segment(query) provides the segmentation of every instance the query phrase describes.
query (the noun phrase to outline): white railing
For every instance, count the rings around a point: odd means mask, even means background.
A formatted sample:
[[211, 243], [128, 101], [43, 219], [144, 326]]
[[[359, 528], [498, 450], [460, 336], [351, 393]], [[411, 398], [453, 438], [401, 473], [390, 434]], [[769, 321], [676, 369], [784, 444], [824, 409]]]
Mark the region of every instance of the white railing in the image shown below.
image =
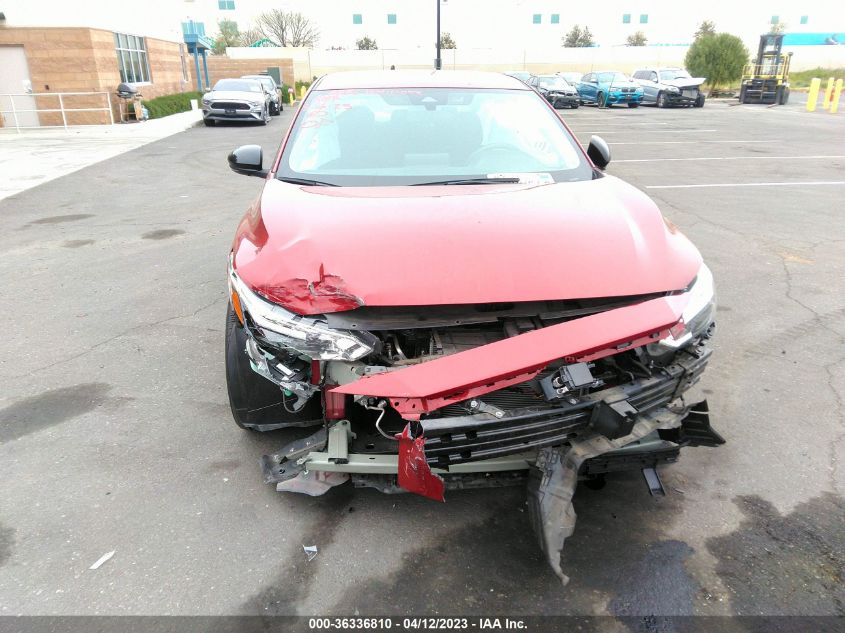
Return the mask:
[[[63, 128], [67, 130], [69, 126], [80, 125], [99, 125], [103, 123], [82, 123], [68, 122], [68, 114], [79, 112], [107, 112], [110, 124], [114, 124], [114, 115], [112, 109], [111, 96], [110, 92], [60, 92], [36, 93], [0, 93], [0, 114], [3, 118], [5, 127], [9, 128], [14, 127], [19, 133], [21, 129], [48, 128]], [[106, 105], [102, 107], [70, 108], [66, 106], [65, 99], [69, 97], [103, 97]], [[37, 113], [61, 113], [62, 125], [42, 125]], [[56, 98], [58, 107], [54, 108], [38, 108], [36, 99], [48, 97]], [[25, 99], [25, 103], [15, 104], [15, 97]], [[33, 117], [31, 113], [35, 113], [35, 124], [31, 125]]]

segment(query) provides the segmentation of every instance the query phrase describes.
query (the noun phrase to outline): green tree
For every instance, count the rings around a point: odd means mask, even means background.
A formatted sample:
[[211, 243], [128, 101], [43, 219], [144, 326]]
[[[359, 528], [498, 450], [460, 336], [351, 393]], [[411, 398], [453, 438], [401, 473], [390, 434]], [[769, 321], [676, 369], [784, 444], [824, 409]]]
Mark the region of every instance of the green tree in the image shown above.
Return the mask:
[[563, 47], [586, 47], [593, 46], [594, 42], [589, 28], [585, 26], [583, 30], [576, 24], [563, 39]]
[[637, 31], [627, 37], [626, 42], [626, 46], [645, 46], [647, 42], [647, 38], [643, 31]]
[[378, 48], [376, 40], [369, 38], [368, 36], [364, 36], [364, 37], [356, 41], [356, 46], [358, 50], [377, 50]]
[[712, 91], [719, 86], [728, 85], [740, 79], [745, 65], [749, 57], [749, 53], [739, 37], [725, 33], [703, 37], [693, 43], [687, 53], [685, 59], [685, 67], [693, 76], [706, 77]]
[[694, 40], [696, 41], [703, 37], [708, 36], [716, 35], [715, 23], [708, 20], [704, 20], [699, 26], [694, 36]]
[[319, 38], [319, 31], [312, 24], [310, 20], [301, 13], [276, 9], [258, 15], [252, 29], [247, 30], [253, 42], [263, 39], [267, 39], [279, 46], [302, 47], [314, 48]]
[[227, 48], [231, 46], [238, 46], [241, 42], [241, 37], [238, 28], [237, 23], [231, 20], [218, 20], [219, 33], [215, 39], [212, 51], [215, 54], [224, 54]]
[[449, 32], [441, 32], [441, 49], [457, 49], [456, 43]]

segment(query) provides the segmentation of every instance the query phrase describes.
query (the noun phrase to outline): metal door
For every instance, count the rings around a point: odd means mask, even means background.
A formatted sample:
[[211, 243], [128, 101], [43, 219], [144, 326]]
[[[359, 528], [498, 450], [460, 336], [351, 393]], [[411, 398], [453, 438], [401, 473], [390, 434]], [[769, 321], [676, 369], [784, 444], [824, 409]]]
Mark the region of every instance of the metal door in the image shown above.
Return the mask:
[[39, 122], [35, 98], [29, 95], [32, 91], [27, 59], [23, 46], [0, 46], [0, 66], [3, 70], [0, 74], [0, 111], [3, 117], [2, 125], [7, 128], [13, 128], [17, 125], [23, 127], [39, 127]]

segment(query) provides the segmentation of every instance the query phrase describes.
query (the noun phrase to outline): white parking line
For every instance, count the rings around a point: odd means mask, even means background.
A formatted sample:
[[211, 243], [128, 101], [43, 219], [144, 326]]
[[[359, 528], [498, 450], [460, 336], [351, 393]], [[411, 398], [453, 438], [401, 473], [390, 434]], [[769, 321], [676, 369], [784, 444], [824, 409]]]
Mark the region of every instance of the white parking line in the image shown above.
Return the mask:
[[604, 133], [614, 134], [622, 132], [627, 133], [643, 133], [647, 134], [656, 133], [665, 133], [682, 134], [690, 132], [700, 133], [701, 132], [705, 132], [709, 133], [719, 131], [716, 129], [701, 129], [689, 128], [691, 129], [669, 130], [665, 129], [655, 130], [606, 130]]
[[801, 181], [797, 182], [765, 182], [743, 183], [721, 183], [699, 184], [671, 185], [654, 185], [644, 187], [647, 189], [675, 189], [698, 188], [737, 187], [787, 186], [830, 186], [845, 185], [845, 181]]
[[723, 157], [703, 157], [681, 158], [659, 158], [637, 159], [622, 159], [613, 161], [614, 164], [621, 163], [661, 162], [682, 161], [710, 161], [733, 160], [787, 160], [810, 159], [834, 159], [845, 158], [845, 155], [810, 155], [806, 156], [745, 156]]
[[777, 143], [781, 141], [777, 140], [720, 140], [698, 139], [697, 140], [683, 141], [648, 141], [626, 142], [612, 142], [607, 145], [640, 145], [663, 144], [688, 144], [711, 143], [730, 143], [737, 144], [760, 143]]

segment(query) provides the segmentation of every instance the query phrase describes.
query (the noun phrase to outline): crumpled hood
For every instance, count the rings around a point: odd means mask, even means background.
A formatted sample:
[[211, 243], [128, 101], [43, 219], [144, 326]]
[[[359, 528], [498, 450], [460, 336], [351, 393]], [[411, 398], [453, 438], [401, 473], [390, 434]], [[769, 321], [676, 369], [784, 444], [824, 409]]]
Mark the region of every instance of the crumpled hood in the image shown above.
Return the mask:
[[[498, 185], [359, 188], [304, 187], [269, 179], [259, 201], [241, 223], [234, 242], [234, 266], [243, 281], [257, 291], [302, 314], [338, 311], [362, 305], [383, 306], [490, 303], [622, 296], [674, 290], [686, 287], [696, 274], [702, 260], [697, 250], [685, 237], [663, 219], [655, 204], [642, 192], [612, 176], [595, 180], [545, 185]], [[334, 305], [311, 305], [301, 298], [309, 291], [341, 297]]]
[[689, 77], [685, 78], [681, 78], [670, 80], [664, 80], [659, 83], [667, 85], [674, 86], [680, 88], [691, 87], [695, 87], [699, 86], [705, 82], [707, 78], [692, 78]]

